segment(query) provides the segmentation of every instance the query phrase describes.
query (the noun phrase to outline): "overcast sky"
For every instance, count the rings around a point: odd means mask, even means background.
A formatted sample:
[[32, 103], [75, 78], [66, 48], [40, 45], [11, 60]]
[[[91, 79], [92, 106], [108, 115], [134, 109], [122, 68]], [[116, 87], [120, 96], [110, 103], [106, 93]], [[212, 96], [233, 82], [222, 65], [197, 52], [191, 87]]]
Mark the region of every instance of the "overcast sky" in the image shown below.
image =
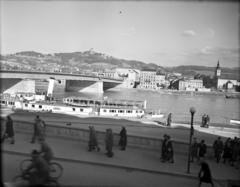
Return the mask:
[[235, 67], [239, 66], [239, 6], [238, 2], [203, 2], [173, 1], [169, 2], [165, 1], [133, 1], [129, 2], [121, 1], [96, 1], [92, 2], [82, 1], [53, 1], [49, 2], [45, 1], [0, 1], [1, 5], [1, 54], [7, 54], [25, 51], [34, 51], [44, 53], [55, 53], [66, 52], [87, 51], [91, 48], [97, 52], [106, 54], [117, 58], [129, 60], [137, 60], [146, 63], [154, 63], [163, 66], [196, 65], [210, 66], [215, 67], [219, 59], [221, 67]]

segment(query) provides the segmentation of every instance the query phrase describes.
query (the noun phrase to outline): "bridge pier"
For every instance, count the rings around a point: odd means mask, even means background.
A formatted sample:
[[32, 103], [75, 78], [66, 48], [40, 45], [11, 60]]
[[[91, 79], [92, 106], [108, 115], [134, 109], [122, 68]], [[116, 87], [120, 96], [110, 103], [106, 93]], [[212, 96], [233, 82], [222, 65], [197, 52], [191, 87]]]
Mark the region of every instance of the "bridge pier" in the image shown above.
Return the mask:
[[83, 80], [85, 81], [77, 80], [66, 80], [66, 85], [65, 89], [66, 91], [81, 92], [99, 93], [103, 93], [103, 82], [101, 81], [95, 82], [97, 81], [89, 81]]

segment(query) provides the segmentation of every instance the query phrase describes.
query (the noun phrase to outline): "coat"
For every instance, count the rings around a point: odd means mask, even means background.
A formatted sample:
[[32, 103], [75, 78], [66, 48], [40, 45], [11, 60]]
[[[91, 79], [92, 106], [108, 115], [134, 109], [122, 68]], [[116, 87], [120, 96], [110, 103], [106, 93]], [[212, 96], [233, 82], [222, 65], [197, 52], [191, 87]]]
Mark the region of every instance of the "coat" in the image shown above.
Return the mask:
[[127, 133], [125, 127], [121, 130], [121, 131], [119, 135], [120, 135], [121, 139], [120, 137], [119, 145], [126, 146], [127, 144]]
[[193, 142], [191, 149], [192, 156], [197, 156], [198, 148], [199, 147], [197, 142]]
[[213, 146], [215, 158], [220, 158], [221, 155], [223, 150], [223, 142], [221, 141], [215, 140]]
[[170, 140], [169, 139], [166, 143], [166, 153], [171, 155], [172, 158], [174, 153], [173, 148], [172, 141]]
[[6, 127], [5, 134], [6, 134], [10, 137], [13, 137], [14, 136], [13, 125], [13, 121], [12, 120], [8, 120], [6, 123]]
[[112, 133], [113, 132], [109, 132], [106, 140], [107, 145], [106, 146], [107, 151], [108, 150], [112, 150], [114, 143], [114, 137]]
[[207, 149], [207, 148], [206, 144], [201, 144], [200, 142], [199, 147], [199, 157], [204, 157], [206, 153]]
[[90, 147], [94, 146], [98, 146], [98, 142], [96, 134], [95, 129], [91, 127], [90, 130], [89, 145]]

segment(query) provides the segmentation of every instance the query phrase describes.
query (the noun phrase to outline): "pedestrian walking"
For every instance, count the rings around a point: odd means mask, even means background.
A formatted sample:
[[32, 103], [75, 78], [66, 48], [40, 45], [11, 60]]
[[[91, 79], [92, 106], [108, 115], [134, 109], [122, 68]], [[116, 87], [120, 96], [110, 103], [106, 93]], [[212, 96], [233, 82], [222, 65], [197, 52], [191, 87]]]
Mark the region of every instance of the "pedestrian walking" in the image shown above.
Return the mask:
[[172, 113], [170, 113], [167, 120], [167, 126], [171, 126], [172, 118]]
[[173, 153], [173, 147], [171, 139], [170, 141], [171, 137], [168, 135], [167, 134], [166, 149], [166, 155], [163, 161], [161, 162], [165, 162], [167, 158], [168, 159], [171, 161], [168, 163], [174, 163], [173, 155], [174, 151]]
[[221, 137], [218, 137], [218, 139], [214, 141], [213, 147], [214, 151], [214, 155], [216, 159], [216, 162], [219, 163], [220, 158], [221, 160], [221, 156], [223, 149], [223, 142], [221, 141]]
[[205, 139], [204, 141], [203, 139], [199, 145], [199, 155], [198, 162], [200, 158], [201, 159], [202, 157], [203, 161], [205, 159], [205, 155], [207, 151], [207, 147], [205, 143]]
[[126, 149], [127, 141], [127, 132], [125, 126], [122, 126], [122, 129], [119, 135], [120, 135], [120, 138], [119, 145], [122, 146], [121, 150], [125, 150]]
[[164, 134], [163, 138], [164, 136], [164, 138], [162, 142], [162, 147], [161, 148], [162, 154], [161, 155], [161, 159], [165, 159], [166, 153], [166, 146], [167, 138], [167, 134]]
[[210, 118], [208, 114], [206, 117], [206, 126], [209, 127], [210, 123]]
[[106, 147], [105, 148], [107, 152], [104, 154], [108, 155], [108, 146], [107, 148], [108, 144], [108, 139], [109, 133], [109, 129], [106, 129], [106, 133], [105, 140]]
[[36, 138], [37, 138], [38, 136], [39, 140], [44, 141], [43, 131], [44, 125], [43, 121], [40, 119], [38, 115], [37, 115], [35, 120], [34, 127], [34, 133], [32, 139], [33, 140], [29, 143], [35, 143]]
[[[212, 183], [210, 184], [214, 187], [214, 184], [212, 180], [211, 172], [209, 166], [205, 161], [201, 161], [201, 169], [198, 175], [198, 176], [200, 180], [199, 185], [198, 187], [200, 187], [202, 183], [202, 182], [207, 183]], [[201, 176], [202, 174], [203, 172], [203, 176]]]
[[113, 149], [114, 141], [114, 137], [112, 131], [112, 129], [109, 129], [109, 132], [107, 138], [107, 148], [108, 154], [107, 155], [108, 157], [112, 157], [114, 154], [112, 150]]
[[89, 150], [87, 151], [92, 151], [93, 146], [94, 148], [97, 147], [99, 153], [100, 149], [98, 146], [98, 142], [95, 130], [93, 126], [89, 126], [90, 131], [89, 144], [88, 142]]
[[234, 166], [234, 164], [237, 160], [238, 162], [238, 157], [240, 150], [240, 143], [239, 138], [235, 137], [233, 142], [232, 145], [232, 155], [231, 162], [231, 166]]
[[193, 162], [194, 158], [198, 158], [196, 159], [199, 160], [198, 155], [197, 157], [198, 149], [199, 145], [197, 141], [197, 138], [195, 137], [192, 144], [191, 151], [191, 155], [192, 157], [191, 162]]
[[223, 163], [225, 163], [227, 159], [227, 162], [228, 160], [230, 164], [232, 154], [231, 139], [232, 138], [228, 138], [225, 143], [224, 146], [223, 152], [224, 150], [223, 155], [223, 159], [224, 159]]
[[206, 123], [205, 124], [206, 118], [205, 113], [202, 117], [202, 127], [204, 127]]
[[11, 140], [10, 144], [14, 144], [15, 142], [14, 137], [15, 133], [14, 135], [13, 125], [13, 122], [10, 116], [7, 116], [6, 128], [4, 133], [2, 137], [2, 141], [0, 142], [4, 142], [4, 141], [6, 137], [7, 136], [11, 138]]

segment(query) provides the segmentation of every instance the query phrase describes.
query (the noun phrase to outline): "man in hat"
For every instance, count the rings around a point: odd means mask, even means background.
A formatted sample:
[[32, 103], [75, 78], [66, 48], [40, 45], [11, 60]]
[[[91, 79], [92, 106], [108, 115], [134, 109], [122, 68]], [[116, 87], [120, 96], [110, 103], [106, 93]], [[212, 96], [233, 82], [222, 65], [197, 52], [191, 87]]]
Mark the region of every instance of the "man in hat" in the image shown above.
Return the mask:
[[162, 145], [161, 150], [162, 150], [161, 159], [165, 159], [166, 153], [166, 146], [167, 138], [167, 134], [164, 134], [163, 138], [164, 136], [164, 138], [162, 142]]
[[171, 126], [172, 118], [172, 114], [170, 113], [167, 120], [167, 126]]
[[191, 162], [193, 162], [195, 156], [195, 159], [196, 157], [198, 161], [199, 159], [197, 155], [199, 145], [198, 144], [197, 139], [195, 136], [194, 138], [191, 149], [191, 154], [192, 158]]
[[[41, 156], [37, 150], [33, 150], [31, 154], [32, 158], [32, 164], [24, 171], [23, 176], [27, 179], [29, 179], [30, 186], [42, 186], [47, 182], [49, 175], [49, 166], [46, 160]], [[34, 170], [31, 172], [29, 171]], [[29, 177], [25, 177], [27, 176], [29, 176]]]
[[199, 145], [199, 155], [198, 162], [200, 158], [205, 159], [205, 155], [207, 150], [207, 147], [205, 143], [205, 139], [204, 141], [203, 139]]

